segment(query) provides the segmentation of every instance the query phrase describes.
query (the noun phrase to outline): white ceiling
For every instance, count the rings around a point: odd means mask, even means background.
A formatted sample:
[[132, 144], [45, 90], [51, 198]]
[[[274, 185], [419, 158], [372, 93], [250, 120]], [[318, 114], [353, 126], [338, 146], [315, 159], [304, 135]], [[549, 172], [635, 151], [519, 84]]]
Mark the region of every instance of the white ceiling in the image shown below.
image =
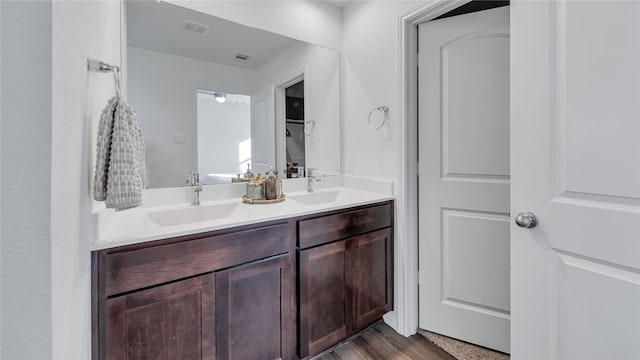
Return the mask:
[[[136, 1], [127, 1], [127, 37], [128, 45], [222, 64], [256, 70], [298, 41], [290, 38], [265, 31], [245, 26], [226, 20], [155, 0]], [[210, 26], [207, 36], [203, 36], [194, 32], [184, 30], [184, 20]], [[252, 57], [247, 61], [243, 63], [233, 60], [236, 54], [244, 54]]]
[[329, 3], [339, 8], [343, 8], [347, 6], [351, 1], [345, 0], [322, 0]]

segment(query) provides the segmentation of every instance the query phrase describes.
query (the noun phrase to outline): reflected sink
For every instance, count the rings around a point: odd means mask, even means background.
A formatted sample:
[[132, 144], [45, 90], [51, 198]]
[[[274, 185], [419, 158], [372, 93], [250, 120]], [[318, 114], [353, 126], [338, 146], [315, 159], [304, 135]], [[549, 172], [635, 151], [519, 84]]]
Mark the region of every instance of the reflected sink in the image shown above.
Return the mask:
[[302, 195], [298, 195], [288, 196], [287, 198], [295, 201], [309, 205], [315, 205], [324, 204], [328, 203], [333, 202], [337, 199], [340, 193], [339, 189], [334, 191], [321, 192], [313, 193], [309, 193]]
[[153, 222], [160, 226], [172, 226], [207, 221], [225, 218], [231, 215], [238, 205], [238, 203], [228, 203], [230, 204], [225, 204], [205, 206], [198, 206], [154, 212], [147, 215]]

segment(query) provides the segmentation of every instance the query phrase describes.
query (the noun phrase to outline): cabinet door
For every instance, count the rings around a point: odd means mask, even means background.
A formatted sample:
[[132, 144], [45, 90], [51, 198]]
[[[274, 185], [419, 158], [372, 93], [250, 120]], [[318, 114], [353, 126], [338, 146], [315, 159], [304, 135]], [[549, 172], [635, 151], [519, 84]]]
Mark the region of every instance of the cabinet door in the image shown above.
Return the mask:
[[282, 256], [216, 273], [216, 313], [217, 325], [216, 329], [217, 359], [263, 359], [268, 360], [281, 358], [292, 359], [294, 346], [292, 310], [293, 299], [291, 271], [291, 260], [289, 256]]
[[106, 348], [101, 358], [111, 359], [215, 359], [214, 328], [215, 324], [214, 313], [214, 302], [215, 280], [212, 274], [155, 287], [106, 300], [107, 318]]
[[382, 317], [386, 312], [390, 311], [392, 303], [392, 246], [391, 229], [387, 228], [366, 234], [354, 237], [349, 240], [349, 251], [352, 267], [352, 281], [353, 287], [352, 313], [355, 331], [361, 329]]
[[316, 354], [337, 343], [346, 337], [349, 332], [349, 319], [346, 312], [350, 298], [347, 293], [348, 285], [346, 281], [348, 277], [346, 272], [348, 268], [346, 252], [346, 240], [300, 251], [299, 260], [300, 303], [299, 354], [301, 358]]

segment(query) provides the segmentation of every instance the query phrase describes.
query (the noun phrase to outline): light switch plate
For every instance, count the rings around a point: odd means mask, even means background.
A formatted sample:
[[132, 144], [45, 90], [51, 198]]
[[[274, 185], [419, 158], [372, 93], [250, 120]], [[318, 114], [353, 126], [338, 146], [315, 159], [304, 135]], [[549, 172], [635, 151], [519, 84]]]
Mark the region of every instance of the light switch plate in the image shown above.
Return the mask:
[[349, 173], [353, 173], [355, 170], [355, 156], [352, 154], [348, 154], [347, 157], [346, 171]]

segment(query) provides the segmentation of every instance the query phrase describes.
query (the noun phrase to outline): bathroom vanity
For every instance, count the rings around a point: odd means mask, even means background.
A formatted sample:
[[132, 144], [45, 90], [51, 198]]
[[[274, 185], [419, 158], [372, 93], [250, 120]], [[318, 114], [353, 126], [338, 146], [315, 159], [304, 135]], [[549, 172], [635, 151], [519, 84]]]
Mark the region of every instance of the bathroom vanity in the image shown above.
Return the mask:
[[298, 298], [300, 306], [299, 311], [299, 354], [302, 358], [317, 354], [357, 332], [381, 317], [392, 308], [392, 262], [393, 206], [391, 202], [367, 207], [346, 210], [298, 221]]
[[[146, 155], [150, 185], [143, 193], [144, 206], [119, 212], [94, 208], [92, 230], [92, 359], [292, 359], [312, 357], [351, 336], [382, 317], [392, 306], [393, 193], [391, 182], [337, 175], [323, 177], [315, 190], [313, 183], [322, 175], [282, 182], [287, 201], [271, 204], [245, 204], [239, 199], [247, 194], [245, 185], [230, 181], [249, 158], [253, 172], [266, 174], [271, 164], [284, 177], [289, 166], [286, 154], [295, 149], [304, 164], [298, 172], [318, 167], [328, 175], [341, 173], [340, 52], [249, 26], [240, 19], [217, 17], [213, 10], [168, 2], [123, 1], [122, 28], [128, 102], [136, 106], [136, 115], [148, 144]], [[300, 114], [287, 117], [286, 98], [302, 99]], [[197, 28], [224, 29], [225, 37], [190, 34]], [[197, 176], [184, 188], [184, 177], [192, 171], [203, 175], [201, 184]], [[288, 145], [286, 136], [308, 140]], [[251, 52], [243, 55], [236, 52], [241, 48]], [[297, 90], [288, 85], [303, 83]]]
[[329, 348], [381, 318], [392, 306], [393, 199], [368, 204], [310, 213], [251, 224], [101, 249], [92, 252], [92, 323], [94, 359], [292, 359], [310, 357]]

